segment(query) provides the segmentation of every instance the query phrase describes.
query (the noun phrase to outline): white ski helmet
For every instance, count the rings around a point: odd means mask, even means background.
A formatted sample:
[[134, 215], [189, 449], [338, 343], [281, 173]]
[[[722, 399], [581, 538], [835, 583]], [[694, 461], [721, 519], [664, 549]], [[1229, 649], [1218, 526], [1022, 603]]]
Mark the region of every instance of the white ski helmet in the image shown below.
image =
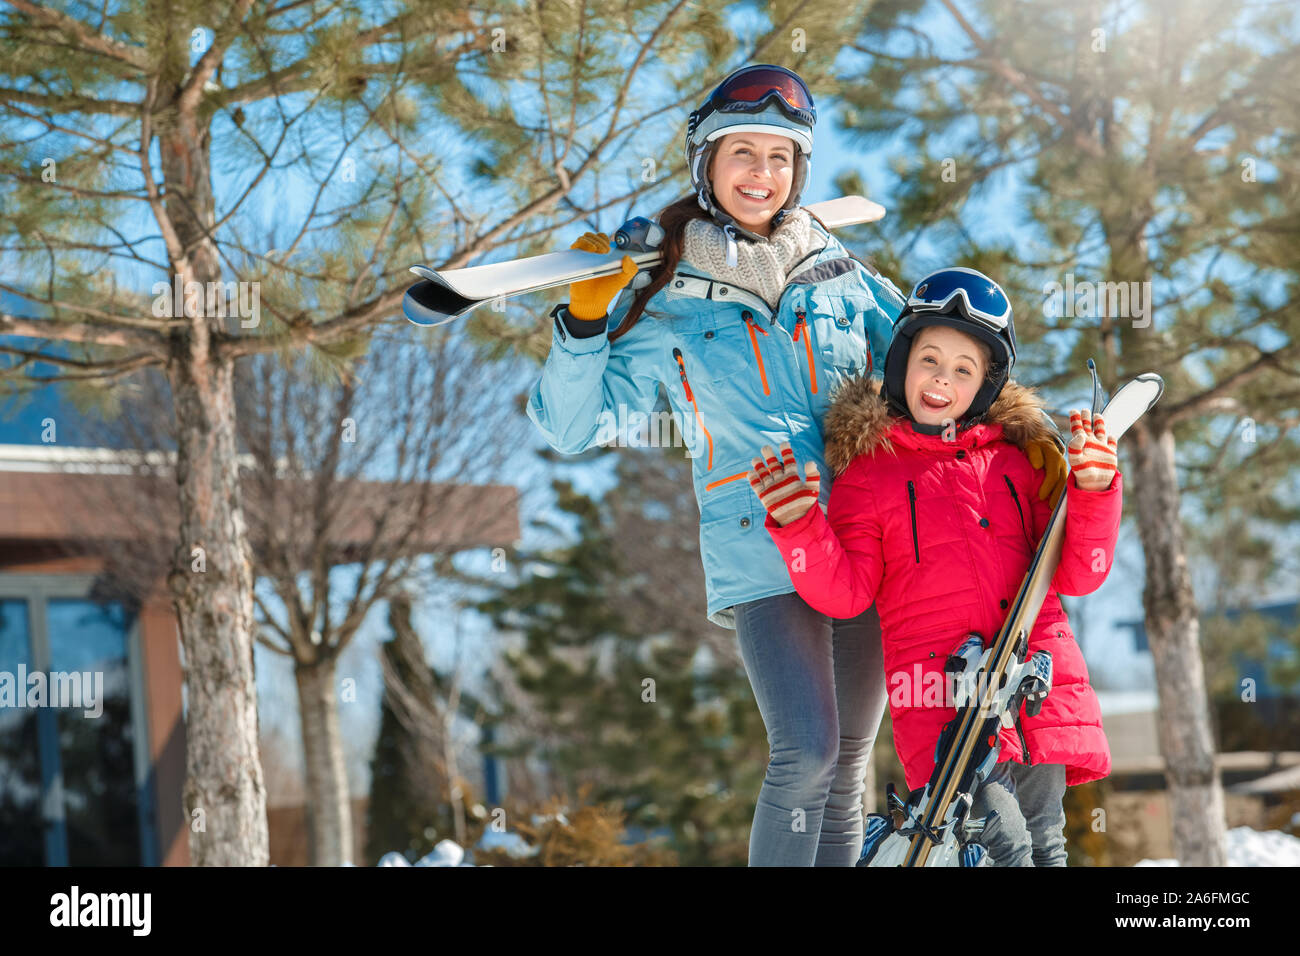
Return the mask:
[[686, 151], [691, 179], [701, 208], [729, 232], [738, 233], [753, 241], [764, 238], [745, 229], [716, 202], [708, 176], [708, 168], [718, 139], [730, 133], [750, 131], [786, 136], [796, 144], [793, 178], [789, 196], [771, 222], [778, 226], [789, 209], [797, 208], [810, 166], [816, 111], [811, 95], [801, 77], [786, 68], [768, 64], [745, 66], [726, 77], [699, 108], [690, 114], [686, 137]]

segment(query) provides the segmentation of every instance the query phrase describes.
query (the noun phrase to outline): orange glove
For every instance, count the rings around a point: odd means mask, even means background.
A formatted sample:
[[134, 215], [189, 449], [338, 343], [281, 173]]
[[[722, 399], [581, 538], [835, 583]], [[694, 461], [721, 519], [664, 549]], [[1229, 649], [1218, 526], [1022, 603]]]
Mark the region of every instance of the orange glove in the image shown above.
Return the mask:
[[1109, 489], [1117, 472], [1117, 440], [1106, 435], [1104, 422], [1099, 412], [1090, 422], [1084, 411], [1072, 410], [1070, 415], [1071, 427], [1071, 440], [1068, 448], [1071, 468], [1077, 485], [1081, 490], [1102, 491]]
[[1039, 439], [1026, 442], [1026, 453], [1032, 467], [1046, 472], [1038, 493], [1040, 500], [1047, 500], [1054, 507], [1064, 490], [1068, 474], [1066, 459], [1052, 439]]
[[[621, 264], [621, 272], [606, 276], [571, 283], [568, 311], [576, 319], [593, 320], [605, 317], [610, 302], [632, 279], [639, 272], [631, 256], [624, 255]], [[588, 232], [575, 241], [570, 248], [603, 254], [610, 252], [610, 239], [605, 234]]]

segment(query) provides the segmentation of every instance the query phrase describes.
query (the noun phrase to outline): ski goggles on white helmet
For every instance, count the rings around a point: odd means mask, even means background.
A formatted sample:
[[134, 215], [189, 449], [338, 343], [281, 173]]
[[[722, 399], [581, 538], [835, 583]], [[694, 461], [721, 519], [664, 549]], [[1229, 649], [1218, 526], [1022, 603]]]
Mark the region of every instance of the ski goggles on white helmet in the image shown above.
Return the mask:
[[978, 323], [993, 332], [1009, 337], [1013, 357], [1015, 350], [1014, 332], [1010, 331], [1011, 305], [1005, 293], [996, 282], [979, 272], [962, 267], [950, 267], [926, 276], [916, 286], [908, 297], [907, 306], [912, 312], [946, 312], [955, 300], [959, 300], [963, 313], [972, 321]]
[[693, 125], [698, 126], [713, 113], [754, 113], [763, 111], [771, 103], [775, 103], [787, 117], [810, 127], [816, 123], [816, 109], [811, 94], [801, 78], [786, 68], [774, 65], [760, 64], [740, 69], [723, 80], [693, 116]]

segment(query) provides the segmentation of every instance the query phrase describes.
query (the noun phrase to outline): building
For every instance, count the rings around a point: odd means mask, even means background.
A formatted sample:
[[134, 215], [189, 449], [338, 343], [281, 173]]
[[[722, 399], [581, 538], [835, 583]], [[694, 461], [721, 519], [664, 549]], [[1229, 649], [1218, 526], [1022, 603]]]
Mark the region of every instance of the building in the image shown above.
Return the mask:
[[[184, 691], [178, 628], [161, 574], [147, 599], [133, 600], [104, 590], [105, 568], [135, 541], [177, 528], [175, 498], [154, 490], [142, 494], [142, 480], [116, 451], [41, 445], [0, 445], [0, 865], [188, 865], [188, 840], [182, 795], [185, 775]], [[517, 490], [508, 485], [476, 486], [473, 509], [454, 509], [447, 522], [412, 545], [422, 551], [497, 545], [518, 540]], [[373, 530], [365, 513], [345, 514], [331, 562], [346, 563]], [[244, 483], [246, 508], [261, 506]], [[370, 484], [376, 492], [391, 493], [393, 485]]]
[[[1211, 707], [1218, 751], [1215, 762], [1225, 790], [1225, 808], [1228, 827], [1276, 828], [1291, 819], [1289, 807], [1300, 802], [1300, 737], [1284, 730], [1300, 713], [1300, 698], [1269, 679], [1269, 663], [1292, 661], [1298, 649], [1284, 636], [1294, 630], [1298, 622], [1296, 602], [1274, 602], [1252, 609], [1272, 625], [1265, 659], [1255, 660], [1235, 654], [1235, 672], [1254, 681], [1254, 697], [1249, 701], [1215, 701]], [[1106, 781], [1108, 795], [1105, 799], [1112, 855], [1123, 865], [1141, 858], [1167, 858], [1173, 856], [1164, 762], [1160, 751], [1157, 729], [1158, 698], [1154, 690], [1097, 692], [1102, 704], [1104, 728], [1111, 748], [1112, 772]], [[1132, 632], [1136, 652], [1150, 653], [1142, 621], [1125, 621], [1117, 625]], [[1225, 617], [1238, 621], [1246, 611], [1228, 611]]]

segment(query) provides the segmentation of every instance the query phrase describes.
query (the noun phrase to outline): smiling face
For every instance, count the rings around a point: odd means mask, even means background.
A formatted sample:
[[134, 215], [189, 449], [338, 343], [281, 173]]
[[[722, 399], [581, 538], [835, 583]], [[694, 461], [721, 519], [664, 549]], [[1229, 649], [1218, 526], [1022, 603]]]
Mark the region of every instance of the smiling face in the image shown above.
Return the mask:
[[719, 140], [711, 162], [710, 177], [714, 196], [721, 207], [743, 227], [759, 235], [769, 236], [771, 227], [771, 219], [782, 207], [789, 195], [794, 175], [794, 152], [797, 147], [790, 138], [772, 134], [745, 131], [726, 135]]
[[943, 425], [947, 420], [956, 421], [964, 415], [984, 381], [988, 370], [991, 353], [988, 347], [972, 336], [946, 326], [930, 326], [923, 329], [914, 337], [908, 359], [904, 390], [909, 410], [917, 423], [929, 425]]

